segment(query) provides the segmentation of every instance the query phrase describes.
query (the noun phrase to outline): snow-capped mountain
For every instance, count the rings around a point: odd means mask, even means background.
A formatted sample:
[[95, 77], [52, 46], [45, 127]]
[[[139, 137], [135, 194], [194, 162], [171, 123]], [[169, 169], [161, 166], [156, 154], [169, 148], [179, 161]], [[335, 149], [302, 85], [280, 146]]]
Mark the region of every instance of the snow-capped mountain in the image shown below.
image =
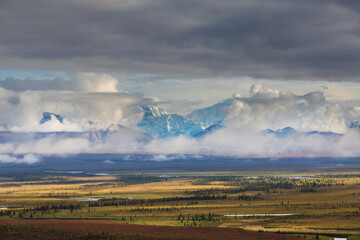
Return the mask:
[[209, 127], [218, 125], [222, 125], [223, 120], [227, 117], [228, 113], [228, 108], [232, 103], [233, 99], [228, 99], [226, 100], [209, 107], [193, 111], [193, 112], [186, 116], [190, 119], [196, 123], [201, 125], [203, 129], [209, 128]]
[[[92, 142], [104, 142], [108, 139], [119, 135], [133, 137], [138, 141], [150, 141], [152, 137], [159, 138], [173, 137], [181, 135], [198, 138], [204, 137], [224, 127], [223, 120], [227, 117], [229, 109], [234, 99], [228, 99], [212, 106], [194, 111], [189, 114], [184, 116], [177, 114], [170, 114], [159, 107], [155, 106], [142, 106], [143, 118], [137, 124], [139, 130], [128, 128], [121, 125], [112, 125], [105, 129], [97, 129], [80, 132], [68, 132], [64, 131], [58, 132], [12, 132], [8, 130], [6, 125], [0, 125], [0, 143], [11, 142], [18, 142], [27, 141], [33, 139], [40, 139], [49, 136], [54, 136], [62, 138], [85, 138]], [[317, 135], [325, 137], [334, 137], [341, 136], [341, 134], [330, 132], [311, 131], [307, 132], [299, 132], [289, 126], [285, 128], [276, 130], [267, 129], [260, 132], [265, 135], [272, 135], [278, 138], [283, 138], [304, 135]], [[64, 125], [65, 118], [57, 113], [44, 112], [39, 124], [44, 124], [51, 120], [55, 120]], [[353, 121], [348, 128], [355, 129], [360, 129], [360, 125], [359, 121]]]
[[267, 129], [263, 131], [261, 131], [262, 134], [267, 135], [272, 135], [276, 137], [277, 138], [284, 138], [294, 136], [305, 135], [309, 136], [313, 135], [317, 135], [325, 137], [337, 137], [343, 135], [341, 134], [330, 132], [313, 131], [303, 132], [299, 132], [294, 129], [290, 127], [287, 127], [282, 129], [276, 130]]
[[213, 125], [205, 129], [204, 129], [200, 132], [194, 135], [192, 136], [196, 138], [201, 138], [222, 128], [223, 128], [223, 126], [219, 124], [220, 125]]
[[[112, 138], [122, 139], [127, 140], [131, 139], [132, 141], [141, 142], [146, 142], [151, 141], [152, 137], [144, 133], [118, 124], [119, 125], [112, 125], [105, 129], [84, 131], [80, 132], [67, 131], [45, 132], [14, 132], [7, 130], [0, 130], [0, 143], [14, 142], [15, 143], [42, 139], [48, 137], [55, 137], [59, 139], [70, 138], [82, 138], [87, 139], [91, 142], [96, 143], [103, 143]], [[44, 112], [39, 124], [43, 124], [55, 118], [63, 125], [64, 119], [65, 118], [60, 115], [54, 113]]]
[[354, 121], [350, 123], [350, 129], [360, 129], [360, 122], [358, 121]]
[[196, 123], [190, 119], [177, 114], [168, 114], [160, 108], [152, 107], [148, 107], [144, 106], [143, 108], [144, 114], [143, 118], [137, 125], [143, 132], [155, 137], [163, 138], [163, 137], [183, 135], [188, 135], [192, 136], [202, 131], [201, 125]]
[[159, 138], [174, 136], [184, 135], [196, 137], [201, 136], [208, 132], [216, 126], [222, 126], [222, 122], [228, 114], [227, 107], [231, 105], [233, 99], [228, 99], [224, 101], [203, 109], [196, 110], [189, 114], [190, 115], [183, 116], [176, 114], [169, 114], [160, 108], [154, 107], [143, 106], [144, 115], [142, 119], [138, 124], [138, 127], [144, 132], [154, 137], [161, 137]]
[[63, 123], [64, 118], [60, 115], [53, 113], [47, 112], [43, 112], [43, 118], [40, 120], [40, 124], [44, 124], [46, 122], [51, 120], [52, 118], [53, 117], [57, 119], [60, 123]]
[[113, 125], [115, 126], [111, 126], [108, 128], [103, 130], [99, 130], [87, 131], [83, 133], [85, 137], [89, 139], [91, 143], [92, 142], [105, 142], [111, 138], [115, 138], [119, 140], [123, 139], [129, 141], [129, 140], [139, 142], [146, 142], [151, 141], [152, 137], [148, 135], [133, 129], [125, 127], [121, 125]]
[[[193, 112], [187, 115], [183, 116], [176, 114], [169, 114], [160, 108], [158, 107], [153, 107], [143, 106], [142, 108], [144, 112], [143, 118], [138, 124], [140, 130], [154, 137], [164, 138], [165, 137], [172, 137], [182, 135], [194, 137], [202, 137], [224, 127], [224, 119], [228, 116], [229, 108], [233, 102], [233, 99], [228, 99], [209, 107], [193, 111]], [[330, 132], [313, 131], [305, 132], [299, 132], [289, 126], [285, 128], [276, 130], [268, 129], [260, 132], [263, 134], [270, 134], [280, 138], [284, 138], [290, 136], [295, 136], [296, 134], [317, 135], [332, 137], [340, 136], [341, 134]], [[353, 121], [348, 128], [360, 129], [360, 121]]]
[[164, 115], [168, 115], [168, 113], [161, 108], [154, 106], [143, 106], [141, 107], [144, 112], [144, 117], [160, 117]]
[[290, 127], [288, 127], [281, 129], [277, 130], [267, 129], [261, 132], [262, 133], [265, 135], [273, 135], [280, 138], [286, 137], [297, 133], [298, 132], [294, 129]]

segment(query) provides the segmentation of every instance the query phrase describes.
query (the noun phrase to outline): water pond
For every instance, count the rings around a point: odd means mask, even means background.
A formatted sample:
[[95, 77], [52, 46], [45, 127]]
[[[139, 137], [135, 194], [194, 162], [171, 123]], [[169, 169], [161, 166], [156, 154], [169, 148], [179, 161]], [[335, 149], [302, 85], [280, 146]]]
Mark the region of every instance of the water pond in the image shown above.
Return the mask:
[[71, 198], [68, 200], [75, 201], [92, 201], [109, 200], [113, 200], [130, 199], [137, 199], [134, 197], [118, 197], [114, 198], [110, 197], [105, 197], [103, 198]]
[[286, 213], [284, 214], [239, 214], [229, 215], [225, 215], [223, 216], [232, 217], [251, 217], [266, 216], [285, 216], [298, 215], [294, 213]]

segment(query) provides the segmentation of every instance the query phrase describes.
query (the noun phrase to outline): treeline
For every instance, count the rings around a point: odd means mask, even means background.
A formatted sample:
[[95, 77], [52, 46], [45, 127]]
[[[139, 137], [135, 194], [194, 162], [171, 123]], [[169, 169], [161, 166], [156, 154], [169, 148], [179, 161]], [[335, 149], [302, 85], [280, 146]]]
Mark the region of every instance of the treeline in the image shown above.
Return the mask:
[[[360, 210], [360, 203], [356, 202], [349, 203], [343, 202], [341, 203], [331, 203], [315, 204], [311, 204], [309, 203], [301, 205], [294, 205], [294, 207], [300, 207], [306, 209], [331, 209], [350, 208], [356, 208]], [[357, 210], [356, 214], [358, 215], [359, 213]]]
[[226, 194], [222, 195], [218, 194], [220, 195], [200, 195], [185, 197], [169, 197], [165, 198], [149, 199], [118, 199], [114, 198], [110, 199], [103, 199], [98, 201], [88, 202], [88, 207], [107, 206], [114, 206], [135, 205], [140, 205], [151, 206], [154, 204], [158, 204], [168, 202], [193, 201], [204, 200], [221, 200], [228, 199], [228, 196]]
[[81, 195], [77, 193], [73, 192], [74, 193], [49, 193], [41, 195], [40, 198], [63, 198], [67, 199], [65, 198], [76, 197], [80, 197]]
[[360, 174], [337, 174], [335, 175], [318, 175], [315, 177], [328, 178], [359, 178], [360, 176]]
[[81, 209], [87, 205], [81, 204], [74, 204], [70, 203], [70, 204], [61, 203], [59, 204], [41, 205], [27, 208], [19, 209], [12, 209], [0, 210], [0, 217], [5, 216], [11, 217], [16, 215], [21, 218], [25, 215], [29, 215], [31, 218], [34, 214], [38, 213], [41, 213], [41, 215], [47, 214], [51, 212], [57, 212], [61, 210], [70, 210], [70, 212]]
[[198, 176], [194, 178], [198, 179], [191, 184], [196, 185], [212, 185], [212, 182], [216, 181], [227, 182], [234, 181], [238, 181], [244, 179], [244, 177], [242, 176]]
[[247, 191], [263, 191], [268, 189], [279, 188], [284, 189], [303, 188], [307, 188], [311, 187], [313, 188], [323, 186], [329, 186], [334, 184], [328, 181], [322, 181], [318, 179], [298, 179], [282, 178], [270, 177], [268, 178], [248, 179], [244, 179], [236, 181], [231, 181], [224, 184], [230, 186], [241, 186]]
[[208, 195], [225, 194], [233, 194], [242, 193], [246, 191], [250, 191], [246, 188], [242, 187], [238, 187], [236, 188], [215, 188], [203, 189], [191, 191], [185, 191], [184, 193], [188, 195]]
[[272, 193], [276, 193], [278, 189], [292, 190], [303, 193], [317, 192], [319, 188], [338, 186], [342, 186], [346, 185], [343, 182], [335, 181], [332, 179], [304, 178], [300, 179], [280, 177], [258, 177], [254, 178], [236, 177], [208, 177], [210, 178], [200, 179], [194, 182], [193, 184], [198, 185], [210, 185], [214, 180], [219, 181], [224, 180], [224, 185], [229, 186], [233, 186], [233, 188], [218, 188], [204, 189], [192, 191], [187, 191], [186, 194], [192, 195], [215, 194], [235, 194], [250, 191], [264, 191], [269, 194]]
[[175, 206], [171, 207], [163, 207], [153, 208], [149, 208], [139, 207], [128, 210], [131, 212], [138, 212], [142, 213], [147, 212], [151, 213], [154, 212], [166, 212], [179, 211], [179, 209], [174, 207]]
[[185, 226], [189, 226], [194, 227], [200, 226], [200, 227], [205, 223], [212, 222], [212, 223], [220, 221], [220, 219], [214, 216], [217, 216], [213, 213], [203, 214], [205, 213], [199, 214], [195, 214], [191, 215], [191, 214], [184, 215], [183, 216], [181, 212], [180, 213], [177, 218], [177, 220]]
[[254, 200], [261, 199], [261, 195], [262, 194], [258, 193], [254, 195], [248, 195], [242, 194], [238, 196], [230, 197], [229, 198], [228, 194], [233, 194], [242, 193], [246, 191], [248, 191], [244, 188], [239, 187], [237, 188], [214, 188], [206, 189], [191, 191], [185, 191], [185, 194], [194, 196], [199, 199], [204, 196], [223, 196], [222, 200], [223, 199], [227, 199], [246, 200]]

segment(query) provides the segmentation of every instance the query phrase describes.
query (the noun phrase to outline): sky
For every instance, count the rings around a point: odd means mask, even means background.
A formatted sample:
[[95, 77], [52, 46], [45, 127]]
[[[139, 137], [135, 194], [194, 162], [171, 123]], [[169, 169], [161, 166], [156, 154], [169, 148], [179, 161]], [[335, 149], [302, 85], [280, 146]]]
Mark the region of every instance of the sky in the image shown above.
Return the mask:
[[[109, 0], [100, 1], [94, 0], [1, 0], [0, 5], [0, 129], [6, 127], [12, 131], [83, 131], [91, 128], [102, 129], [118, 124], [137, 130], [137, 123], [144, 115], [139, 106], [148, 105], [161, 107], [169, 113], [188, 114], [195, 110], [207, 107], [227, 99], [234, 100], [225, 124], [238, 130], [247, 127], [259, 131], [268, 128], [278, 129], [290, 125], [301, 131], [329, 131], [346, 134], [350, 123], [360, 119], [360, 13], [360, 2], [356, 0], [226, 0], [222, 1], [206, 0], [125, 0], [121, 1]], [[67, 119], [63, 126], [57, 123], [40, 125], [39, 121], [44, 111], [60, 114]], [[207, 151], [209, 142], [195, 143], [201, 147], [189, 152]], [[187, 143], [183, 151], [179, 150], [174, 152], [188, 152]], [[154, 142], [152, 149], [160, 149]], [[12, 149], [0, 145], [0, 149]], [[24, 158], [13, 158], [20, 162]], [[3, 150], [8, 153], [14, 150]]]

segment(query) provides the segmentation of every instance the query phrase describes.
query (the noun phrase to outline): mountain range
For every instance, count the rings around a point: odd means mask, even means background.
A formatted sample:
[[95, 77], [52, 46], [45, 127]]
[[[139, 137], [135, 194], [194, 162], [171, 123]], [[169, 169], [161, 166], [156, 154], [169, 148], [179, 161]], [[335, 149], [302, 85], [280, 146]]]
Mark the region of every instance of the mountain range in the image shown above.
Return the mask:
[[[228, 99], [212, 106], [194, 111], [187, 115], [183, 116], [176, 114], [169, 114], [160, 108], [144, 106], [142, 108], [144, 112], [143, 118], [137, 125], [141, 131], [156, 138], [174, 137], [175, 136], [184, 135], [198, 138], [224, 127], [224, 120], [228, 114], [228, 108], [231, 106], [233, 99]], [[301, 133], [290, 127], [284, 127], [286, 128], [276, 130], [268, 129], [261, 131], [262, 134], [270, 134], [281, 138]], [[334, 137], [342, 135], [340, 134], [331, 132], [309, 131], [300, 134], [313, 135], [319, 135], [329, 137]], [[357, 120], [350, 124], [349, 128], [360, 128], [360, 124]]]
[[193, 137], [200, 136], [222, 126], [224, 120], [228, 114], [227, 108], [232, 104], [232, 99], [228, 99], [212, 106], [194, 111], [187, 115], [183, 116], [176, 114], [169, 114], [160, 108], [154, 107], [143, 106], [144, 115], [141, 121], [137, 125], [142, 131], [154, 137], [160, 138], [177, 136], [182, 135], [192, 136]]
[[[228, 109], [232, 103], [233, 99], [227, 99], [212, 106], [194, 111], [189, 114], [184, 116], [177, 114], [170, 114], [159, 107], [155, 106], [142, 106], [141, 108], [144, 114], [142, 118], [137, 124], [138, 130], [131, 129], [121, 125], [116, 125], [110, 126], [106, 129], [98, 130], [93, 130], [81, 132], [12, 132], [6, 130], [6, 125], [1, 125], [0, 138], [0, 143], [13, 142], [20, 142], [35, 139], [40, 139], [49, 136], [55, 136], [61, 138], [85, 138], [92, 142], [104, 142], [109, 138], [116, 136], [127, 136], [139, 142], [147, 142], [154, 138], [160, 138], [175, 137], [181, 135], [198, 138], [201, 138], [224, 127], [224, 120], [228, 114]], [[342, 135], [331, 132], [322, 132], [316, 131], [304, 132], [300, 132], [290, 127], [276, 130], [268, 129], [261, 131], [262, 134], [274, 136], [278, 138], [283, 138], [291, 136], [296, 136], [300, 134], [311, 135], [318, 135], [328, 137], [336, 137]], [[38, 123], [43, 124], [54, 119], [63, 125], [64, 117], [56, 113], [44, 112], [42, 117]], [[360, 129], [360, 124], [357, 120], [350, 124], [349, 128], [355, 129]]]
[[[0, 131], [0, 143], [15, 142], [23, 142], [33, 140], [38, 140], [46, 137], [67, 138], [82, 138], [87, 139], [91, 142], [104, 143], [107, 139], [121, 136], [139, 142], [146, 142], [151, 141], [152, 137], [139, 131], [124, 126], [117, 124], [119, 125], [112, 125], [105, 129], [97, 130], [92, 130], [80, 132], [69, 132], [65, 131], [47, 132], [20, 132], [4, 131]], [[52, 119], [52, 115], [56, 119], [61, 123], [63, 123], [64, 118], [60, 115], [54, 113], [44, 112], [43, 117], [40, 121], [40, 124], [43, 124]]]

